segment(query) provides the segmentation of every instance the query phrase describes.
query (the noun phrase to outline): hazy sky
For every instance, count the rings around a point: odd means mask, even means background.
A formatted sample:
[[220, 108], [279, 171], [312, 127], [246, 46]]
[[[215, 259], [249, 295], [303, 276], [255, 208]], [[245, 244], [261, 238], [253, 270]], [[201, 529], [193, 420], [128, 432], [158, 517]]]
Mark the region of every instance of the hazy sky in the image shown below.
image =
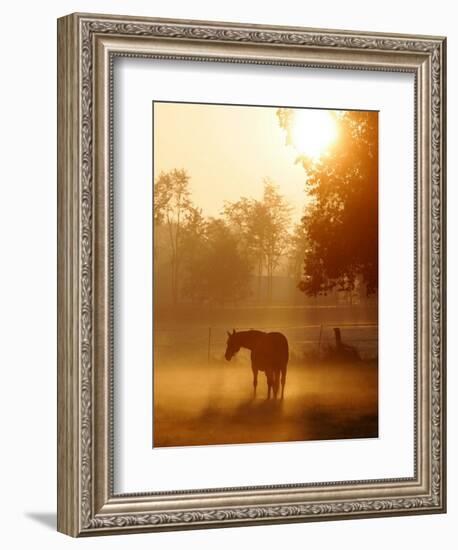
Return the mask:
[[293, 218], [299, 220], [305, 203], [304, 181], [306, 176], [303, 167], [295, 162], [299, 152], [285, 142], [285, 133], [279, 126], [275, 108], [265, 107], [156, 103], [154, 105], [154, 178], [162, 171], [168, 171], [175, 168], [186, 170], [190, 176], [193, 203], [202, 209], [204, 215], [218, 216], [222, 210], [224, 201], [237, 201], [242, 196], [260, 199], [262, 195], [264, 178], [269, 177], [279, 186], [280, 191], [291, 203], [294, 208]]

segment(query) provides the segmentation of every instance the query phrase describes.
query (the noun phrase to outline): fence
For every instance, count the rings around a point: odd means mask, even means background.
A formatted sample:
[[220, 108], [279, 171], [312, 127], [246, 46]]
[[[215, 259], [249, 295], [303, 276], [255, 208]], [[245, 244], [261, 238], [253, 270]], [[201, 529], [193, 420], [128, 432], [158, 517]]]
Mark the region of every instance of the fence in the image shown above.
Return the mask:
[[[339, 328], [343, 343], [354, 347], [362, 359], [371, 359], [378, 356], [378, 323], [323, 323], [291, 326], [272, 326], [256, 327], [256, 329], [268, 332], [276, 331], [281, 332], [288, 338], [291, 357], [303, 357], [311, 353], [323, 354], [329, 346], [335, 346], [335, 339], [334, 328]], [[156, 329], [154, 334], [155, 342], [155, 349], [160, 353], [178, 354], [182, 351], [197, 353], [203, 361], [205, 356], [208, 362], [222, 358], [224, 354], [227, 340], [227, 327], [215, 326], [192, 326], [184, 328], [179, 327], [173, 328]], [[255, 327], [229, 327], [238, 330], [248, 330]]]

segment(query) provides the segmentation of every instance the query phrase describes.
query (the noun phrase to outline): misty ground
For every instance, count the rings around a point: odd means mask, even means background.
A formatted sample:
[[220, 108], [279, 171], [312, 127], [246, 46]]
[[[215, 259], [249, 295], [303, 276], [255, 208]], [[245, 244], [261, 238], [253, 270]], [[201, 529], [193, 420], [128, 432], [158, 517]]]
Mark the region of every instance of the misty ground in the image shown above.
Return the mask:
[[[256, 398], [253, 397], [252, 375], [248, 350], [243, 350], [230, 362], [223, 360], [224, 346], [223, 334], [212, 338], [211, 357], [204, 357], [206, 338], [202, 328], [202, 340], [194, 338], [203, 353], [183, 356], [176, 346], [158, 346], [154, 371], [154, 446], [172, 446], [316, 440], [378, 437], [378, 376], [377, 359], [369, 356], [368, 346], [376, 347], [376, 341], [367, 337], [367, 327], [349, 327], [343, 331], [344, 338], [352, 336], [354, 342], [364, 342], [366, 351], [360, 361], [339, 361], [334, 358], [326, 359], [327, 350], [333, 349], [329, 330], [322, 331], [322, 352], [318, 356], [316, 347], [317, 327], [305, 330], [299, 345], [291, 330], [288, 335], [291, 343], [291, 358], [288, 368], [284, 400], [267, 400], [267, 386], [264, 373], [260, 372]], [[176, 339], [181, 332], [175, 330], [170, 338]]]
[[[154, 446], [172, 446], [270, 442], [378, 437], [378, 340], [377, 309], [364, 307], [265, 307], [210, 310], [187, 308], [173, 313], [169, 309], [155, 312], [156, 326], [155, 332], [153, 437]], [[267, 385], [264, 373], [259, 373], [257, 395], [254, 399], [249, 351], [243, 349], [228, 363], [224, 358], [228, 330], [254, 328], [267, 331], [276, 330], [283, 332], [289, 341], [290, 357], [283, 400], [267, 400]], [[358, 352], [360, 360], [335, 357], [335, 339], [333, 327], [340, 327], [343, 342], [354, 347]]]

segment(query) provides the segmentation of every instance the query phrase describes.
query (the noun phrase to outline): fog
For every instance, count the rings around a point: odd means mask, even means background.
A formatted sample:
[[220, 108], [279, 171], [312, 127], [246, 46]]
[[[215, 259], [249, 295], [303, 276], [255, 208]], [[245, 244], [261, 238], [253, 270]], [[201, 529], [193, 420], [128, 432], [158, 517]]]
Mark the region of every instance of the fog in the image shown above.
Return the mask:
[[204, 321], [190, 326], [182, 315], [183, 325], [176, 323], [155, 334], [154, 397], [154, 415], [153, 438], [155, 447], [338, 439], [378, 437], [378, 399], [377, 326], [373, 324], [345, 324], [341, 318], [342, 341], [358, 350], [360, 359], [339, 358], [335, 353], [335, 343], [331, 323], [281, 328], [289, 340], [290, 352], [284, 399], [267, 399], [267, 383], [264, 373], [259, 373], [257, 395], [253, 395], [253, 380], [249, 351], [242, 348], [230, 363], [224, 359], [226, 331], [219, 323], [207, 328]]

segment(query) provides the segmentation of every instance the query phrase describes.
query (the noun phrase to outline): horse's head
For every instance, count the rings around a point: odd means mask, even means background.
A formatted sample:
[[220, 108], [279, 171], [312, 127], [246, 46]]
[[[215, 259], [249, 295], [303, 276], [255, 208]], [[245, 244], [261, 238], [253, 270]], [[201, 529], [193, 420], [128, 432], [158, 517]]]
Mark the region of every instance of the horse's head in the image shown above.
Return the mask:
[[234, 328], [232, 333], [228, 332], [227, 331], [228, 336], [227, 345], [225, 355], [226, 360], [230, 361], [234, 355], [235, 354], [240, 350], [241, 345], [240, 345], [236, 336], [236, 332]]

